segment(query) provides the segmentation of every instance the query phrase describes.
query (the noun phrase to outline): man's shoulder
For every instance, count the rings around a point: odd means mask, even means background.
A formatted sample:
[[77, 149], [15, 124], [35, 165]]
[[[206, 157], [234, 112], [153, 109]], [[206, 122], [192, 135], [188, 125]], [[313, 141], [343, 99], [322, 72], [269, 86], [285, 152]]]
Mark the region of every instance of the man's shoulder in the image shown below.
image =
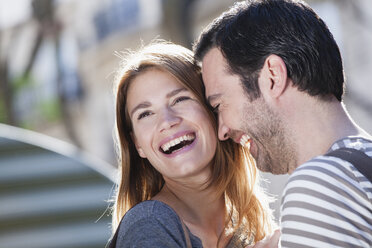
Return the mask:
[[[320, 155], [311, 159], [298, 167], [291, 175], [288, 182], [295, 181], [307, 177], [308, 179], [318, 177], [324, 178], [328, 177], [337, 178], [342, 178], [347, 181], [352, 180], [356, 180], [359, 174], [356, 173], [356, 169], [353, 165], [346, 161], [336, 157], [324, 155]], [[343, 147], [356, 149], [362, 151], [372, 158], [372, 141], [368, 139], [361, 137], [346, 137], [337, 141], [332, 145], [328, 151], [329, 152], [336, 150]]]
[[[290, 176], [283, 192], [282, 203], [290, 201], [304, 201], [322, 204], [339, 201], [345, 201], [346, 198], [351, 202], [357, 202], [361, 205], [369, 205], [372, 198], [371, 189], [372, 184], [350, 163], [337, 157], [322, 155], [313, 158], [298, 167]], [[365, 152], [372, 151], [372, 142], [367, 140], [362, 140], [359, 138], [347, 138], [334, 143], [338, 144], [330, 149], [335, 149], [335, 147], [354, 147]]]
[[356, 136], [347, 136], [334, 142], [328, 151], [328, 152], [336, 150], [343, 147], [356, 149], [364, 152], [371, 157], [372, 157], [372, 137]]
[[353, 177], [349, 166], [346, 161], [344, 161], [338, 158], [322, 155], [315, 157], [296, 168], [289, 178], [288, 182], [299, 180], [307, 178], [308, 180], [325, 177], [334, 177], [336, 174], [338, 178], [340, 176]]
[[[370, 195], [371, 183], [361, 178], [352, 164], [339, 158], [323, 155], [315, 157], [298, 167], [290, 176], [283, 193], [281, 208], [281, 226], [282, 230], [281, 243], [283, 247], [296, 247], [304, 244], [310, 242], [317, 247], [331, 247], [330, 244], [341, 243], [349, 247], [367, 247], [366, 245], [371, 244], [371, 239], [366, 237], [372, 237], [369, 225], [371, 207], [371, 199]], [[362, 150], [367, 154], [372, 151], [372, 141], [346, 138], [338, 141], [330, 148], [333, 150], [343, 147], [353, 148]]]
[[290, 176], [283, 192], [283, 201], [290, 199], [289, 195], [297, 197], [302, 197], [310, 201], [323, 200], [332, 197], [339, 200], [345, 198], [345, 192], [349, 195], [357, 195], [365, 198], [366, 193], [364, 187], [361, 183], [360, 178], [357, 173], [355, 167], [348, 162], [338, 158], [321, 155], [323, 156], [318, 156], [308, 161], [297, 168]]

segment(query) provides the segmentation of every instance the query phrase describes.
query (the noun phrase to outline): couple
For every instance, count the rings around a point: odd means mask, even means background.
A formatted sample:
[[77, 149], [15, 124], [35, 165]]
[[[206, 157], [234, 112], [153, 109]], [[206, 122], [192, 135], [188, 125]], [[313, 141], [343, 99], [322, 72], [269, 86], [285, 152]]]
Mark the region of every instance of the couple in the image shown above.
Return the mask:
[[110, 243], [110, 247], [278, 247], [279, 232], [270, 236], [275, 226], [272, 222], [265, 195], [260, 191], [256, 168], [275, 174], [291, 174], [283, 194], [281, 212], [281, 247], [372, 247], [372, 184], [353, 164], [333, 156], [323, 156], [328, 152], [343, 147], [354, 148], [372, 157], [372, 137], [359, 128], [349, 117], [341, 101], [344, 87], [343, 67], [338, 47], [324, 22], [303, 2], [287, 0], [257, 0], [238, 3], [208, 26], [194, 46], [195, 58], [201, 62], [201, 69], [188, 49], [169, 44], [151, 44], [126, 60], [118, 78], [116, 111], [117, 127], [121, 151], [121, 178], [114, 209], [113, 228], [118, 230]]

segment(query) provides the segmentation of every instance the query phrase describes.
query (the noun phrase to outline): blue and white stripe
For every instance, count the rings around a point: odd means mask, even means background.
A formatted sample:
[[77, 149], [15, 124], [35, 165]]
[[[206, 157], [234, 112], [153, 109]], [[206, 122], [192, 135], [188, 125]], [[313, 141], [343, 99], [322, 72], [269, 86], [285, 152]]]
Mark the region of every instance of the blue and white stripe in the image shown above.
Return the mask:
[[[372, 247], [372, 183], [365, 177], [350, 163], [335, 157], [319, 156], [298, 167], [290, 177], [283, 193], [281, 211], [281, 226], [282, 230], [281, 242], [282, 248], [332, 247]], [[330, 150], [335, 150], [341, 147], [347, 147], [362, 150], [372, 158], [372, 141], [357, 137], [348, 137], [335, 143]]]

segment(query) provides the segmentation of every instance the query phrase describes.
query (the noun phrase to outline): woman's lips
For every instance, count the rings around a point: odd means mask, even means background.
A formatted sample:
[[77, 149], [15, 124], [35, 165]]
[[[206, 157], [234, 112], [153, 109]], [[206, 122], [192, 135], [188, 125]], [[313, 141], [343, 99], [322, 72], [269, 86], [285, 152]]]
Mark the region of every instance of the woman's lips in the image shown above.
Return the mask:
[[196, 139], [196, 133], [188, 130], [189, 131], [184, 131], [178, 132], [162, 140], [162, 141], [159, 146], [159, 151], [163, 153], [164, 155], [168, 156], [172, 155], [177, 154], [181, 151], [183, 151], [194, 144]]
[[189, 151], [196, 145], [197, 141], [197, 137], [195, 136], [194, 140], [189, 144], [186, 145], [182, 147], [177, 150], [174, 151], [169, 154], [162, 152], [166, 157], [174, 157], [181, 154]]

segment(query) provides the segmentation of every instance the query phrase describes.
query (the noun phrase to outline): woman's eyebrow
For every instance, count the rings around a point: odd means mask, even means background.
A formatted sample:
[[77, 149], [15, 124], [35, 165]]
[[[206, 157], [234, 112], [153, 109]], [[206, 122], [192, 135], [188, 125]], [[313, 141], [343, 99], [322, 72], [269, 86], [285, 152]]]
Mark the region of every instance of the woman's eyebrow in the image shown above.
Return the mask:
[[131, 118], [134, 113], [135, 112], [140, 109], [143, 108], [147, 108], [151, 106], [151, 103], [147, 101], [143, 102], [142, 102], [137, 105], [135, 106], [137, 107], [134, 107], [130, 114], [130, 116]]
[[[142, 102], [135, 106], [131, 112], [130, 114], [131, 118], [134, 113], [136, 111], [142, 108], [147, 108], [151, 106], [151, 103], [147, 101], [143, 102]], [[166, 94], [166, 97], [169, 98], [170, 98], [184, 91], [188, 91], [187, 89], [182, 87], [183, 88], [178, 88]]]
[[183, 87], [181, 88], [179, 88], [174, 90], [170, 92], [166, 95], [167, 98], [171, 98], [171, 97], [176, 95], [181, 92], [186, 91], [187, 91], [187, 89]]

